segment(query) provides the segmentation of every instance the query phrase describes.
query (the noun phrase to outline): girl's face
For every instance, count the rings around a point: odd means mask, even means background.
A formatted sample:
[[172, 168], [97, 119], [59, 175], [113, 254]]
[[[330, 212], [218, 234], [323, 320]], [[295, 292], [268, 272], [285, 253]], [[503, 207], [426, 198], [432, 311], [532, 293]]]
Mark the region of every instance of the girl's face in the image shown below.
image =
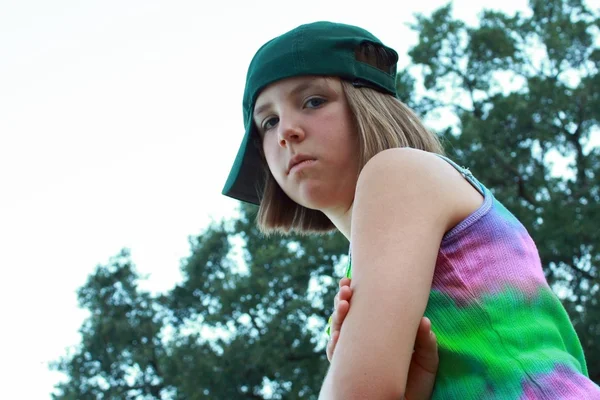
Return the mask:
[[359, 153], [358, 138], [351, 113], [340, 80], [332, 78], [310, 77], [296, 77], [280, 81], [269, 86], [261, 92], [256, 102], [253, 118], [262, 140], [263, 149], [269, 169], [277, 182], [286, 194], [297, 203], [308, 208], [332, 212], [348, 210], [353, 200], [359, 168]]

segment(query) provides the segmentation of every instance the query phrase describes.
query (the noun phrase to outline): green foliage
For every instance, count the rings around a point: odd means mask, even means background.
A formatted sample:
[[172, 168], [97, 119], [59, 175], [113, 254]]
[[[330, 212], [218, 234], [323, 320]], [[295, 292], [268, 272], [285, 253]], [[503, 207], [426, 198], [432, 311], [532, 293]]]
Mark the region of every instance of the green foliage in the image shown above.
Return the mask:
[[53, 366], [67, 374], [69, 380], [57, 386], [62, 394], [53, 398], [70, 399], [112, 399], [137, 398], [160, 398], [161, 384], [160, 360], [165, 357], [165, 349], [161, 342], [162, 320], [154, 298], [137, 288], [139, 276], [132, 265], [127, 251], [122, 251], [118, 256], [112, 259], [109, 265], [98, 267], [95, 273], [89, 277], [86, 283], [78, 292], [79, 305], [91, 313], [80, 330], [82, 340], [75, 353], [65, 357]]
[[[70, 380], [57, 387], [56, 399], [85, 398], [122, 399], [127, 398], [227, 399], [278, 398], [295, 399], [316, 398], [328, 364], [324, 350], [324, 329], [335, 295], [334, 267], [342, 263], [347, 250], [347, 241], [337, 233], [318, 237], [294, 236], [283, 238], [279, 236], [264, 237], [254, 225], [254, 207], [242, 206], [240, 218], [233, 221], [233, 226], [213, 225], [191, 242], [192, 254], [182, 265], [183, 282], [164, 295], [153, 297], [137, 288], [138, 277], [125, 251], [107, 266], [100, 266], [78, 293], [80, 305], [91, 312], [81, 330], [82, 343], [76, 351], [56, 364], [56, 368], [66, 373]], [[241, 256], [235, 256], [235, 241], [244, 242]]]
[[[433, 114], [443, 108], [455, 115], [459, 123], [449, 125], [441, 132], [448, 154], [460, 163], [469, 167], [526, 226], [537, 243], [547, 278], [562, 299], [581, 338], [592, 378], [600, 382], [600, 348], [597, 341], [600, 334], [600, 231], [597, 227], [600, 213], [600, 135], [599, 14], [591, 11], [579, 0], [531, 0], [532, 16], [517, 15], [511, 17], [497, 12], [486, 11], [481, 14], [479, 27], [467, 27], [461, 22], [452, 19], [450, 5], [437, 11], [430, 17], [418, 16], [414, 28], [421, 34], [419, 43], [410, 52], [413, 61], [423, 72], [425, 92], [418, 99], [408, 77], [400, 81], [399, 89], [408, 95], [415, 108]], [[567, 162], [565, 169], [555, 168], [553, 163]]]
[[[175, 288], [165, 304], [173, 314], [172, 325], [180, 332], [185, 332], [187, 326], [202, 325], [206, 332], [221, 332], [221, 338], [211, 341], [200, 336], [191, 341], [184, 333], [173, 348], [175, 354], [197, 354], [199, 345], [204, 348], [203, 357], [187, 357], [188, 364], [181, 364], [175, 356], [171, 359], [170, 374], [178, 377], [178, 398], [197, 398], [198, 387], [204, 388], [206, 398], [222, 399], [243, 398], [259, 398], [267, 382], [274, 398], [309, 398], [316, 395], [327, 365], [323, 349], [323, 329], [330, 307], [323, 306], [332, 304], [332, 283], [333, 269], [347, 249], [347, 245], [339, 235], [324, 235], [317, 239], [305, 237], [265, 237], [254, 227], [254, 207], [244, 206], [241, 216], [229, 230], [225, 226], [213, 227], [192, 244], [193, 253], [183, 268], [185, 278], [183, 283]], [[246, 243], [242, 254], [243, 268], [228, 257], [233, 237]], [[311, 282], [324, 284], [316, 293], [311, 287]], [[325, 304], [322, 296], [327, 291]], [[311, 319], [316, 326], [311, 329]]]
[[[450, 4], [427, 16], [417, 16], [414, 29], [420, 33], [419, 43], [409, 52], [414, 64], [397, 75], [397, 86], [402, 99], [430, 122], [442, 111], [454, 116], [440, 132], [449, 156], [469, 167], [526, 226], [537, 243], [547, 278], [562, 299], [583, 342], [591, 377], [600, 384], [600, 301], [600, 231], [597, 227], [600, 213], [600, 81], [599, 16], [579, 0], [531, 0], [531, 15], [482, 12], [478, 26], [472, 27], [453, 19]], [[191, 241], [191, 255], [181, 266], [183, 281], [166, 294], [153, 295], [138, 288], [139, 277], [126, 251], [99, 267], [78, 292], [80, 306], [90, 312], [81, 329], [81, 344], [53, 366], [68, 376], [57, 388], [54, 399], [217, 399], [316, 398], [326, 367], [323, 328], [331, 309], [335, 286], [343, 268], [348, 245], [341, 235], [265, 237], [254, 226], [254, 206], [241, 206], [239, 218], [211, 226]], [[567, 160], [567, 169], [556, 169], [552, 163]]]

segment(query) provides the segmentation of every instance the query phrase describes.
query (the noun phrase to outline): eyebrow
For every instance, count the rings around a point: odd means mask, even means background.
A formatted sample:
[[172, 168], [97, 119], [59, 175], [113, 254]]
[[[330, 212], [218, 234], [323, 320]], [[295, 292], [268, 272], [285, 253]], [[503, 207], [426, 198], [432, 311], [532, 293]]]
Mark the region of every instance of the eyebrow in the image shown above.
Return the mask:
[[[310, 80], [306, 81], [299, 84], [295, 87], [288, 93], [287, 98], [292, 97], [305, 90], [314, 86], [321, 86], [314, 83], [319, 79], [316, 77]], [[253, 117], [255, 117], [263, 112], [271, 106], [271, 102], [268, 102], [255, 109], [254, 114], [253, 112]]]

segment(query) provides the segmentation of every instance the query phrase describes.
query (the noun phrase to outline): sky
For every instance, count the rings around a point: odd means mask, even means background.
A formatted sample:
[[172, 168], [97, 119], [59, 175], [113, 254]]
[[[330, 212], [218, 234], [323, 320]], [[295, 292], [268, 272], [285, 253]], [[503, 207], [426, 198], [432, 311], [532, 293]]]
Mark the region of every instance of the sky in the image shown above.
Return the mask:
[[[48, 399], [61, 374], [48, 370], [48, 363], [64, 354], [67, 347], [77, 344], [85, 312], [77, 307], [76, 291], [98, 264], [104, 264], [126, 246], [139, 271], [150, 276], [141, 286], [149, 291], [166, 291], [181, 279], [179, 261], [189, 255], [188, 236], [198, 234], [211, 222], [232, 216], [238, 203], [220, 194], [243, 133], [241, 104], [247, 67], [256, 50], [266, 41], [301, 24], [321, 19], [363, 26], [400, 53], [400, 65], [407, 64], [406, 51], [417, 42], [416, 34], [407, 27], [415, 12], [429, 13], [447, 2], [439, 0], [422, 0], [417, 2], [385, 1], [310, 0], [289, 2], [270, 0], [237, 1], [145, 0], [64, 1], [0, 0], [0, 270], [0, 310], [3, 320], [0, 336], [2, 398]], [[527, 10], [525, 0], [454, 0], [454, 16], [473, 24], [482, 8], [494, 8], [510, 13]]]

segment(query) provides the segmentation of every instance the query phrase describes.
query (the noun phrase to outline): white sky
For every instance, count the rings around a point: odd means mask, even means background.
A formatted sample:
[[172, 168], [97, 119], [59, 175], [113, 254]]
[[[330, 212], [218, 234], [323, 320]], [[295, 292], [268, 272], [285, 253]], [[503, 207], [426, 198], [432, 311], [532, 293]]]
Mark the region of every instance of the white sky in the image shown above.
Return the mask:
[[[199, 233], [211, 220], [230, 215], [237, 203], [220, 194], [243, 131], [241, 104], [246, 69], [255, 51], [267, 40], [302, 23], [325, 20], [356, 24], [369, 30], [401, 54], [401, 64], [406, 64], [406, 50], [416, 42], [416, 35], [405, 26], [415, 12], [429, 13], [446, 2], [439, 0], [411, 2], [375, 0], [356, 2], [342, 0], [285, 2], [280, 0], [198, 1], [134, 0], [74, 1], [1, 0], [0, 5], [0, 268], [0, 310], [3, 322], [0, 331], [2, 398], [47, 399], [60, 374], [48, 371], [47, 362], [61, 356], [67, 346], [76, 344], [84, 312], [77, 307], [75, 291], [99, 263], [105, 263], [123, 247], [129, 247], [140, 272], [151, 274], [144, 288], [165, 291], [180, 279], [179, 260], [188, 255], [188, 236]], [[507, 12], [526, 8], [526, 0], [454, 0], [455, 16], [473, 23], [483, 7], [498, 7]]]

